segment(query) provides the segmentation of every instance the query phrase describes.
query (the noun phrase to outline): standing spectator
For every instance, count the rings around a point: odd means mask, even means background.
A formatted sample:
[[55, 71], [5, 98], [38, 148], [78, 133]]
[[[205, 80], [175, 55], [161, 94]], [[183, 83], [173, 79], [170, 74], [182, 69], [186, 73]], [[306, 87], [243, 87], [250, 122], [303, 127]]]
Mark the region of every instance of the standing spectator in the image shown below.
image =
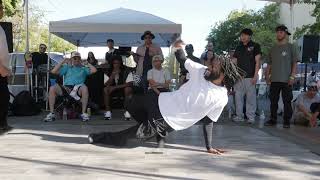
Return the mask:
[[271, 126], [276, 125], [277, 121], [277, 113], [279, 97], [280, 92], [282, 93], [283, 105], [284, 103], [283, 126], [285, 128], [290, 128], [290, 120], [292, 116], [292, 108], [291, 103], [293, 96], [292, 90], [292, 86], [294, 82], [298, 57], [298, 52], [294, 45], [288, 42], [288, 36], [292, 34], [290, 34], [287, 27], [283, 25], [281, 25], [276, 28], [277, 43], [270, 51], [266, 73], [266, 80], [268, 84], [271, 84], [270, 89], [270, 93], [271, 107], [270, 105], [271, 113], [271, 119], [264, 124], [267, 126]]
[[134, 54], [134, 59], [137, 64], [137, 74], [143, 78], [141, 78], [142, 82], [142, 85], [144, 89], [145, 93], [148, 88], [147, 73], [151, 68], [152, 70], [152, 57], [156, 55], [159, 55], [163, 57], [163, 54], [161, 48], [156, 44], [151, 41], [155, 38], [155, 35], [150, 32], [152, 31], [145, 31], [143, 35], [141, 36], [141, 40], [144, 40], [144, 44], [138, 47], [136, 51], [136, 53], [131, 53]]
[[260, 45], [256, 43], [251, 40], [253, 33], [251, 29], [242, 29], [240, 37], [240, 43], [237, 47], [235, 51], [233, 56], [234, 60], [239, 68], [246, 72], [244, 79], [238, 81], [234, 86], [235, 93], [236, 111], [236, 116], [233, 120], [236, 122], [243, 122], [244, 120], [243, 110], [244, 100], [244, 94], [246, 97], [246, 115], [248, 119], [248, 123], [252, 124], [255, 120], [256, 104], [256, 88], [255, 86], [259, 77], [258, 73], [260, 68], [261, 50]]
[[94, 66], [98, 65], [98, 61], [95, 57], [94, 53], [90, 51], [88, 54], [87, 61], [89, 63]]
[[33, 52], [32, 54], [32, 58], [33, 68], [36, 69], [37, 69], [39, 65], [47, 64], [48, 60], [48, 56], [46, 52], [47, 48], [48, 47], [44, 44], [40, 44], [39, 47], [39, 52]]
[[[202, 63], [201, 63], [200, 59], [196, 57], [193, 55], [194, 49], [192, 44], [188, 44], [185, 46], [185, 50], [187, 54], [187, 56], [186, 57], [191, 60], [200, 64], [204, 64]], [[181, 82], [181, 85], [185, 83], [186, 82], [188, 78], [187, 76], [188, 72], [182, 63], [181, 65], [180, 63], [180, 78], [179, 82]]]
[[210, 62], [212, 62], [209, 60], [213, 58], [211, 57], [215, 57], [215, 52], [214, 54], [213, 48], [214, 46], [212, 42], [208, 42], [208, 44], [207, 44], [205, 52], [203, 52], [200, 58], [204, 65], [206, 65], [208, 67], [210, 66]]
[[[11, 73], [9, 67], [9, 58], [8, 47], [6, 37], [6, 35], [2, 27], [0, 25], [0, 134], [2, 134], [11, 130], [13, 128], [7, 124], [7, 119], [9, 102], [10, 96], [9, 97], [9, 92], [7, 84], [7, 79], [8, 77]], [[3, 15], [3, 4], [2, 0], [0, 0], [0, 19], [2, 19]]]
[[108, 39], [107, 42], [108, 51], [105, 55], [105, 59], [106, 63], [110, 66], [112, 63], [112, 57], [117, 54], [117, 52], [118, 50], [114, 48], [114, 40], [112, 39]]
[[[133, 77], [131, 72], [129, 72], [123, 64], [122, 57], [117, 55], [112, 57], [112, 62], [110, 70], [107, 75], [105, 80], [104, 97], [105, 107], [106, 113], [105, 111], [104, 116], [105, 120], [110, 120], [112, 117], [110, 102], [112, 97], [117, 96], [125, 97], [125, 100], [129, 98], [132, 94]], [[127, 110], [124, 114], [126, 120], [129, 120], [131, 116], [130, 115], [128, 111]]]
[[314, 103], [318, 103], [320, 102], [320, 98], [318, 94], [317, 96], [318, 91], [317, 84], [314, 82], [313, 82], [308, 85], [308, 87], [307, 92], [304, 92], [300, 94], [297, 98], [295, 105], [295, 110], [293, 114], [293, 118], [295, 123], [301, 125], [307, 126], [312, 123], [310, 123], [312, 117], [311, 106]]
[[148, 71], [147, 77], [149, 82], [149, 91], [158, 95], [162, 92], [167, 92], [169, 91], [170, 75], [169, 71], [162, 68], [163, 59], [162, 56], [158, 55], [157, 55], [153, 57], [152, 61], [153, 67], [152, 69]]

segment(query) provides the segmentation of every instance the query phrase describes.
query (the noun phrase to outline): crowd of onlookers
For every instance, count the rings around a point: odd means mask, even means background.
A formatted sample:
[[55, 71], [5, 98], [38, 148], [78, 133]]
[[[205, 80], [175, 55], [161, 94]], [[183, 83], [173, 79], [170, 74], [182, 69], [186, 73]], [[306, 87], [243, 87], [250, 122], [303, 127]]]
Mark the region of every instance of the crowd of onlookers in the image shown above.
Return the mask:
[[[81, 102], [82, 106], [81, 117], [83, 121], [89, 120], [90, 116], [87, 111], [88, 100], [96, 95], [90, 91], [93, 87], [87, 87], [86, 79], [103, 67], [103, 105], [105, 109], [104, 118], [109, 121], [112, 117], [112, 105], [115, 97], [122, 97], [123, 103], [135, 93], [153, 93], [158, 94], [169, 91], [169, 87], [171, 78], [169, 71], [161, 67], [164, 59], [161, 47], [151, 41], [156, 37], [152, 32], [146, 31], [140, 38], [145, 42], [137, 48], [136, 52], [128, 51], [126, 56], [132, 56], [136, 64], [136, 68], [132, 68], [125, 66], [119, 49], [114, 48], [114, 40], [108, 38], [107, 43], [108, 51], [105, 56], [105, 63], [99, 65], [93, 53], [89, 51], [87, 61], [81, 61], [81, 55], [77, 52], [73, 52], [70, 59], [67, 59], [55, 66], [51, 72], [64, 77], [63, 86], [58, 84], [50, 87], [49, 96], [49, 102], [50, 112], [45, 119], [45, 121], [51, 121], [55, 120], [54, 107], [56, 96], [63, 94], [61, 89], [65, 89], [70, 95]], [[295, 76], [298, 57], [296, 47], [287, 41], [290, 34], [287, 27], [282, 25], [277, 27], [276, 32], [276, 36], [277, 42], [267, 55], [264, 55], [267, 65], [265, 75], [265, 79], [270, 88], [269, 96], [271, 104], [270, 107], [270, 118], [265, 123], [266, 126], [272, 126], [277, 124], [278, 112], [277, 114], [279, 98], [281, 94], [284, 108], [283, 115], [283, 128], [289, 128], [292, 119], [298, 124], [316, 126], [317, 117], [319, 116], [319, 107], [320, 100], [317, 94], [317, 83], [312, 81], [308, 83], [307, 92], [300, 94], [296, 100], [292, 104], [293, 98], [292, 90], [295, 80]], [[241, 69], [245, 72], [244, 78], [236, 82], [232, 88], [228, 89], [230, 97], [229, 106], [234, 106], [233, 122], [244, 122], [245, 120], [250, 124], [255, 123], [257, 106], [257, 96], [256, 85], [258, 80], [262, 54], [260, 45], [252, 40], [253, 30], [245, 28], [240, 33], [240, 43], [229, 55], [232, 60]], [[211, 65], [209, 60], [217, 56], [214, 52], [214, 44], [210, 41], [206, 47], [200, 58], [193, 56], [194, 49], [192, 44], [185, 45], [185, 50], [188, 59], [206, 66]], [[179, 86], [188, 81], [188, 72], [181, 63], [180, 65]], [[127, 119], [130, 119], [130, 113], [126, 111], [123, 116]]]

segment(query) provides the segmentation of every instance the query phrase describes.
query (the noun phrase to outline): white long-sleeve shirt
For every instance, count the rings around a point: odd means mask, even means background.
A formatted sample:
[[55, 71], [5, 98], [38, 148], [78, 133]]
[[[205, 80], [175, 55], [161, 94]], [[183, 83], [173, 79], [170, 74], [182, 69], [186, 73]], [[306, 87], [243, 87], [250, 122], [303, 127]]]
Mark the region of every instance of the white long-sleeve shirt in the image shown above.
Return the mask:
[[190, 78], [188, 82], [181, 86], [179, 90], [172, 92], [165, 93], [161, 93], [159, 97], [159, 107], [161, 114], [166, 122], [175, 130], [182, 130], [187, 128], [193, 125], [200, 120], [206, 116], [208, 116], [212, 121], [216, 122], [220, 116], [224, 107], [228, 101], [227, 89], [224, 87], [216, 85], [204, 79], [204, 73], [207, 67], [188, 59], [185, 63], [185, 67], [190, 74]]
[[5, 67], [9, 68], [9, 56], [7, 42], [6, 35], [2, 27], [0, 25], [0, 61], [1, 65], [5, 66]]

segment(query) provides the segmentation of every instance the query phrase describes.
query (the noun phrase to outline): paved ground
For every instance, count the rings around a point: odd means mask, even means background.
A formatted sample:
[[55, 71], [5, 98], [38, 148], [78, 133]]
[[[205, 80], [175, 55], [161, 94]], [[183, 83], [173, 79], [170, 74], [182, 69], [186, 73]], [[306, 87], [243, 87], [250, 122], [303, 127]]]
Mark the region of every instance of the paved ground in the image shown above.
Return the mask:
[[[197, 125], [187, 130], [173, 133], [169, 137], [167, 147], [163, 149], [156, 149], [154, 142], [143, 143], [136, 141], [130, 141], [129, 146], [121, 149], [87, 144], [87, 133], [105, 130], [116, 131], [134, 124], [134, 122], [127, 122], [119, 119], [106, 122], [98, 118], [88, 123], [83, 123], [78, 120], [58, 121], [51, 123], [41, 122], [41, 117], [21, 117], [17, 118], [10, 118], [10, 123], [16, 128], [7, 135], [0, 136], [0, 180], [90, 180], [119, 179], [171, 179], [175, 180], [190, 179], [198, 180], [203, 179], [293, 179], [301, 180], [320, 179], [320, 156], [311, 152], [310, 147], [300, 144], [298, 145], [282, 134], [293, 134], [300, 131], [298, 127], [287, 131], [280, 128], [259, 128], [259, 123], [255, 126], [239, 125], [224, 121], [214, 126], [214, 145], [230, 151], [222, 156], [211, 155], [204, 152], [204, 144], [201, 125]], [[312, 136], [315, 144], [319, 141], [311, 131], [306, 138]], [[304, 129], [303, 131], [310, 132]]]

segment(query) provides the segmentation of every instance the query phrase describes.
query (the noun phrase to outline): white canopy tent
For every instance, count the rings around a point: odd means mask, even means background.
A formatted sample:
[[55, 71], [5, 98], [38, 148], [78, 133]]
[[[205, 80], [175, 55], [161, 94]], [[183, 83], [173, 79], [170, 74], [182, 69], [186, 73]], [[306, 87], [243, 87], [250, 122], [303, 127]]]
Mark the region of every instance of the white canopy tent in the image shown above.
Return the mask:
[[[51, 34], [54, 34], [75, 45], [78, 47], [101, 47], [106, 46], [107, 39], [113, 39], [116, 46], [135, 47], [142, 44], [141, 36], [143, 32], [149, 30], [155, 35], [155, 39], [152, 41], [163, 47], [169, 47], [176, 39], [180, 37], [182, 30], [182, 25], [181, 25], [151, 14], [123, 8], [116, 9], [101, 13], [67, 20], [49, 22], [49, 39], [48, 50], [50, 55]], [[47, 91], [48, 92], [50, 62], [48, 58]]]
[[178, 37], [180, 37], [182, 29], [181, 25], [151, 14], [123, 8], [119, 8], [113, 10], [93, 15], [77, 18], [59, 21], [54, 21], [49, 23], [49, 32], [54, 34], [62, 38], [79, 47], [89, 47], [106, 46], [106, 40], [110, 38], [114, 40], [116, 46], [138, 46], [142, 44], [141, 36], [144, 31], [149, 30], [153, 32], [156, 37], [153, 41], [163, 47], [169, 47], [172, 42]]

